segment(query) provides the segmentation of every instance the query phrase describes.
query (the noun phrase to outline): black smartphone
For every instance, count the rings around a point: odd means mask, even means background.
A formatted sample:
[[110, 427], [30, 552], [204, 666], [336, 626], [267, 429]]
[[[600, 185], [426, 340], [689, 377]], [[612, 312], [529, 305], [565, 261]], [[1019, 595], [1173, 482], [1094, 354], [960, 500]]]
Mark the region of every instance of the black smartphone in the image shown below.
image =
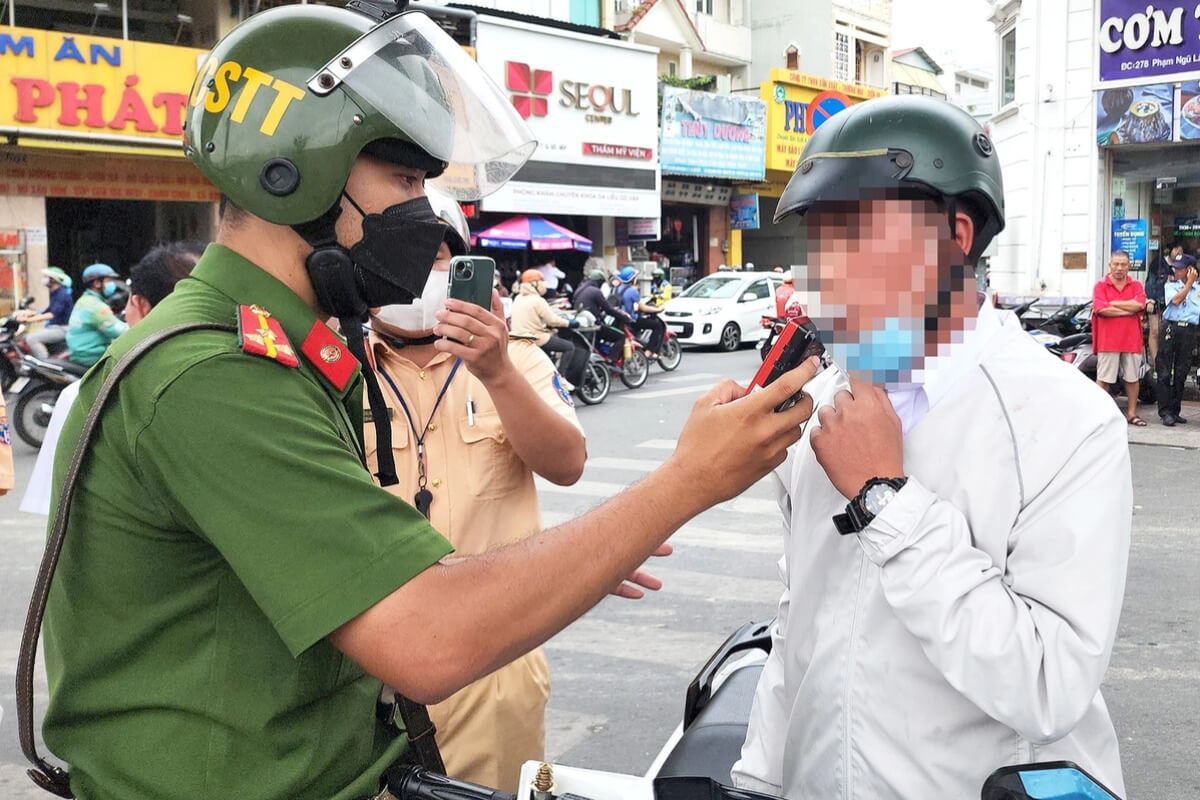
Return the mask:
[[[815, 326], [807, 317], [796, 317], [788, 322], [767, 355], [747, 390], [747, 394], [764, 389], [785, 373], [795, 368], [814, 355], [820, 356], [824, 354], [825, 350]], [[802, 393], [797, 393], [776, 407], [776, 412], [787, 410], [798, 402]]]
[[489, 257], [479, 256], [456, 256], [450, 261], [448, 297], [475, 304], [490, 311], [495, 269], [495, 260]]

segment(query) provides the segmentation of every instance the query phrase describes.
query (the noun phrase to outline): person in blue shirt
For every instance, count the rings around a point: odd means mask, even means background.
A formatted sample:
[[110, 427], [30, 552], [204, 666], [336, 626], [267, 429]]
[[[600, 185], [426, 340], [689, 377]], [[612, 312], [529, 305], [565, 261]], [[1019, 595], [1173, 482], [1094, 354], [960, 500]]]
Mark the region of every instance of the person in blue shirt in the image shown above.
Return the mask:
[[116, 316], [108, 302], [120, 287], [120, 278], [109, 265], [96, 263], [83, 270], [82, 278], [87, 289], [76, 304], [71, 314], [67, 334], [67, 343], [70, 354], [70, 360], [83, 366], [90, 367], [99, 360], [111, 342], [127, 330], [129, 326]]
[[1200, 324], [1200, 286], [1197, 282], [1196, 260], [1190, 256], [1180, 255], [1172, 260], [1173, 277], [1165, 283], [1161, 333], [1156, 368], [1158, 379], [1158, 411], [1163, 424], [1169, 426], [1188, 422], [1180, 414], [1184, 384], [1190, 369], [1197, 336], [1197, 328]]
[[665, 325], [659, 317], [662, 309], [643, 300], [636, 285], [637, 269], [632, 266], [625, 266], [618, 274], [619, 284], [614, 295], [621, 300], [623, 309], [633, 321], [631, 326], [636, 333], [648, 330], [652, 333], [647, 348], [647, 357], [656, 358], [665, 334]]
[[52, 265], [45, 270], [42, 284], [49, 290], [49, 304], [40, 312], [20, 315], [19, 320], [25, 323], [46, 322], [43, 328], [27, 335], [25, 339], [33, 356], [44, 360], [50, 357], [49, 346], [65, 342], [70, 317], [73, 311], [74, 303], [71, 293], [72, 279], [61, 269]]

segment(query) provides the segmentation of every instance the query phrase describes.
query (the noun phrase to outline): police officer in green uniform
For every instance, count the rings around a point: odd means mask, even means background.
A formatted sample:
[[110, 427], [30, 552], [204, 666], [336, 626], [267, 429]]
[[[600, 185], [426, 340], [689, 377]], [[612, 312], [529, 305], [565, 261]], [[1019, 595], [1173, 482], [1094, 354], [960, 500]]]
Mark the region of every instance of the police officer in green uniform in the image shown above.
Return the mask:
[[[545, 641], [599, 601], [690, 517], [746, 488], [781, 461], [811, 410], [808, 402], [779, 415], [770, 411], [814, 374], [810, 363], [750, 398], [726, 381], [701, 398], [664, 467], [584, 517], [483, 557], [454, 558], [449, 545], [414, 508], [376, 486], [363, 466], [362, 375], [353, 351], [367, 308], [411, 301], [424, 285], [443, 231], [423, 194], [423, 181], [444, 174], [446, 187], [477, 198], [509, 178], [531, 154], [534, 144], [505, 97], [437, 26], [419, 12], [377, 16], [316, 5], [294, 5], [257, 14], [227, 35], [200, 70], [188, 108], [184, 150], [226, 197], [220, 232], [189, 277], [135, 329], [117, 341], [85, 379], [62, 440], [77, 441], [105, 380], [138, 343], [182, 323], [214, 323], [230, 329], [191, 331], [156, 344], [126, 373], [104, 409], [72, 495], [43, 628], [50, 699], [43, 730], [46, 747], [69, 767], [69, 779], [43, 760], [44, 783], [85, 800], [284, 800], [371, 798], [381, 791], [381, 777], [409, 748], [403, 728], [376, 715], [382, 682], [418, 702], [436, 702]], [[439, 348], [460, 355], [469, 348], [504, 349], [486, 310], [451, 302], [439, 326]], [[63, 447], [56, 464], [56, 506], [73, 454]], [[347, 341], [326, 324], [335, 315], [352, 335]]]

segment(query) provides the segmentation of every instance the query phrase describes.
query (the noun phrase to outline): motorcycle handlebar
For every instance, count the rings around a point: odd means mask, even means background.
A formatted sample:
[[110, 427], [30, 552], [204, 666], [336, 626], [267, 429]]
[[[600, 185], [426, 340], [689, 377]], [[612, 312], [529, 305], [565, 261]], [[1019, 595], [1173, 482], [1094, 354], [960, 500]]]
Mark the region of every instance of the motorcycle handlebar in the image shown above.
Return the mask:
[[457, 780], [417, 767], [410, 767], [388, 779], [388, 788], [397, 800], [516, 800], [515, 795], [497, 790]]

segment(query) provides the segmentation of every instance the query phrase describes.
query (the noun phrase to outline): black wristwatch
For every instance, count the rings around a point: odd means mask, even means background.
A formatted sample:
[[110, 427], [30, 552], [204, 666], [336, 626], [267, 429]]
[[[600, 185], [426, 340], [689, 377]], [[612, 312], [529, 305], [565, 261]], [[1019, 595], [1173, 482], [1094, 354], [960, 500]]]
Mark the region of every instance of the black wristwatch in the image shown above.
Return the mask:
[[833, 522], [838, 532], [843, 535], [861, 532], [894, 498], [907, 482], [907, 477], [895, 478], [886, 478], [876, 477], [867, 481], [863, 488], [846, 507], [845, 513], [833, 516]]

